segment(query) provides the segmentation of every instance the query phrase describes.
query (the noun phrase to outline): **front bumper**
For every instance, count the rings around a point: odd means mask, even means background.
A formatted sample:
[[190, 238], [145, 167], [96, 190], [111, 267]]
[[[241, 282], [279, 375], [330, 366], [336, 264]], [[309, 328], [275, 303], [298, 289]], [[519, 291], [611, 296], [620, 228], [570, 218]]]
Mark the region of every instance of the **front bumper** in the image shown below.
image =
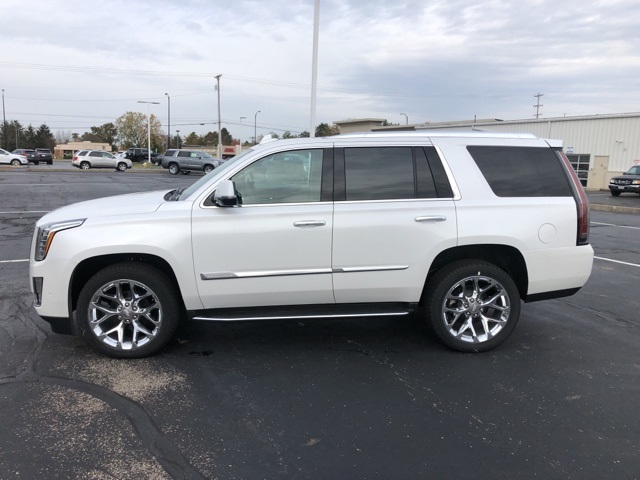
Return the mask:
[[613, 191], [620, 192], [627, 192], [640, 193], [640, 185], [625, 185], [609, 184], [609, 190], [613, 192]]

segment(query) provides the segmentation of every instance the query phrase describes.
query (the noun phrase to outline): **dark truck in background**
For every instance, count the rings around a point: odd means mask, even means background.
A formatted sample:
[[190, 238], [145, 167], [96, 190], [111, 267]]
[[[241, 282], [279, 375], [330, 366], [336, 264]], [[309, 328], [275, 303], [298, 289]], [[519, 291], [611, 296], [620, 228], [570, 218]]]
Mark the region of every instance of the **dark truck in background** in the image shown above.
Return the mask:
[[147, 148], [129, 148], [125, 154], [125, 158], [129, 159], [133, 162], [144, 162], [148, 160], [149, 156], [149, 152]]
[[40, 162], [48, 163], [46, 164], [51, 165], [53, 162], [53, 156], [50, 149], [48, 148], [37, 148], [35, 149], [36, 159], [37, 161], [33, 163], [37, 164]]

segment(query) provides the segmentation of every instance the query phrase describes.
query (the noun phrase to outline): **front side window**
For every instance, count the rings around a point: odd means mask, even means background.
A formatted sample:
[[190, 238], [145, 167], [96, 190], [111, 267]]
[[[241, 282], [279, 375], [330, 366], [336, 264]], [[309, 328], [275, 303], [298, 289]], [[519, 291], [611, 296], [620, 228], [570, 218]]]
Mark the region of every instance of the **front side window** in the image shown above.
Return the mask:
[[321, 196], [323, 151], [319, 148], [310, 150], [298, 150], [278, 153], [264, 157], [248, 166], [231, 178], [234, 182], [237, 191], [243, 205], [263, 204], [320, 202]]

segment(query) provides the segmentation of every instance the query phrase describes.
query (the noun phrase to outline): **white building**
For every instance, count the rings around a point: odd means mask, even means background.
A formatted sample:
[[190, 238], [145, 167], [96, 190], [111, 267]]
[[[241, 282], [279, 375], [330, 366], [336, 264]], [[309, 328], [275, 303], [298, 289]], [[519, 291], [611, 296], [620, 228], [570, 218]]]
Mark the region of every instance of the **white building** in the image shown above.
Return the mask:
[[[640, 163], [640, 113], [619, 114], [504, 121], [495, 119], [454, 122], [428, 123], [411, 125], [381, 126], [382, 120], [374, 126], [374, 119], [361, 119], [368, 121], [368, 131], [417, 130], [482, 131], [520, 133], [530, 133], [542, 138], [559, 139], [563, 141], [564, 150], [578, 173], [584, 186], [591, 188], [606, 188], [610, 178], [627, 170], [635, 163]], [[334, 122], [340, 126], [342, 133], [349, 133], [351, 125], [361, 127], [363, 123], [353, 120]]]

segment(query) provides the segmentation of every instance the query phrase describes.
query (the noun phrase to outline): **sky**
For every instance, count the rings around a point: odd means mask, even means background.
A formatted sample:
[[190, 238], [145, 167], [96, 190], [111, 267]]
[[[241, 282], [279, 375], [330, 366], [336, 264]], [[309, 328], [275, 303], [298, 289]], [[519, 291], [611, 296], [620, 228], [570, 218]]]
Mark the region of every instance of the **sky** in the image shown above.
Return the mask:
[[[215, 75], [220, 75], [221, 123], [236, 138], [247, 139], [269, 133], [310, 131], [314, 0], [101, 0], [0, 0], [0, 88], [4, 89], [5, 118], [38, 127], [45, 122], [52, 131], [84, 132], [115, 119], [128, 111], [155, 114], [167, 131], [170, 104], [171, 133], [217, 131], [218, 113]], [[316, 124], [359, 118], [380, 118], [396, 124], [496, 118], [507, 120], [535, 118], [537, 94], [541, 93], [539, 118], [640, 112], [640, 2], [636, 0], [423, 0], [320, 0]]]

